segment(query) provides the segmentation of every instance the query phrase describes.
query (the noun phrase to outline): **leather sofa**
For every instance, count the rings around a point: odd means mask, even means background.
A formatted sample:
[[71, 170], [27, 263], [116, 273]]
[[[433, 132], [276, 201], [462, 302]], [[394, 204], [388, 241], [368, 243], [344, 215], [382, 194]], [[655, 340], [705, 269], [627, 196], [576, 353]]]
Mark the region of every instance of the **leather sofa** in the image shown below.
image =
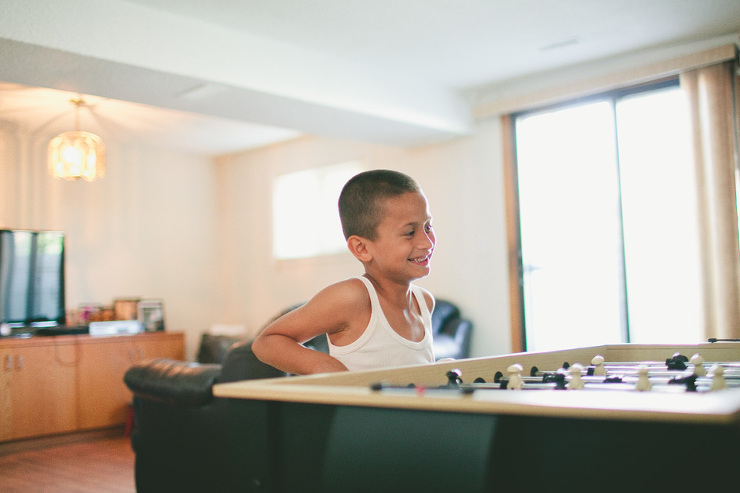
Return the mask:
[[[286, 374], [258, 360], [251, 350], [251, 341], [244, 340], [230, 346], [221, 363], [189, 362], [161, 359], [139, 362], [127, 370], [123, 380], [134, 395], [133, 404], [135, 423], [131, 441], [136, 456], [135, 473], [137, 492], [186, 491], [259, 491], [260, 487], [250, 482], [249, 475], [243, 474], [245, 457], [258, 461], [260, 453], [254, 452], [260, 430], [250, 425], [250, 416], [260, 411], [252, 409], [254, 403], [242, 400], [217, 398], [212, 395], [213, 384], [252, 379], [282, 377]], [[471, 322], [462, 318], [456, 306], [444, 300], [438, 300], [433, 316], [435, 348], [438, 359], [468, 357]], [[315, 350], [327, 352], [325, 336], [321, 336], [305, 344]], [[201, 361], [207, 360], [201, 347]]]

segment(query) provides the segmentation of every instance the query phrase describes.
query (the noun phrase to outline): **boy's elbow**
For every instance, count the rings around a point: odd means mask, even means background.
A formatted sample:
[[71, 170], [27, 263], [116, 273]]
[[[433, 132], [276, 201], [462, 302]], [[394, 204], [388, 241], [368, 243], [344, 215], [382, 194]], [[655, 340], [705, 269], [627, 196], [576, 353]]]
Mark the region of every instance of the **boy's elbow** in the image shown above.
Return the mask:
[[251, 349], [255, 356], [259, 359], [264, 362], [265, 354], [266, 350], [265, 347], [264, 334], [260, 334], [253, 340]]
[[281, 354], [283, 351], [283, 339], [281, 335], [277, 334], [266, 334], [263, 332], [254, 339], [252, 343], [252, 352], [261, 362], [275, 366], [277, 362], [281, 359]]

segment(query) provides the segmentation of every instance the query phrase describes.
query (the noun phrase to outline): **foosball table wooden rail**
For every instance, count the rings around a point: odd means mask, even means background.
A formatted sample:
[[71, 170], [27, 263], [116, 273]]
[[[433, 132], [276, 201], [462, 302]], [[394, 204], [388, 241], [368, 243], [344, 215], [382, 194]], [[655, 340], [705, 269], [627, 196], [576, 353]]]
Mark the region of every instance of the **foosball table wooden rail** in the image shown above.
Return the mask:
[[[611, 491], [659, 491], [676, 488], [737, 488], [740, 478], [735, 469], [740, 459], [740, 379], [734, 375], [740, 361], [740, 343], [711, 343], [694, 345], [610, 345], [542, 353], [523, 353], [393, 369], [241, 382], [214, 386], [214, 395], [231, 399], [234, 405], [242, 407], [254, 438], [239, 448], [248, 480], [262, 491], [286, 492], [293, 491], [407, 491], [573, 491], [584, 488]], [[514, 364], [522, 367], [525, 374], [553, 372], [578, 364], [584, 368], [585, 386], [579, 390], [527, 390], [528, 380], [519, 391], [495, 387], [496, 373], [507, 375]], [[673, 370], [676, 378], [691, 375], [699, 363], [691, 363], [690, 357], [700, 354], [709, 374], [723, 368], [728, 384], [724, 390], [708, 391], [708, 382], [692, 391], [679, 385], [667, 389], [664, 384], [668, 370], [656, 369], [655, 363], [671, 359], [677, 353], [686, 356], [686, 369]], [[615, 387], [602, 384], [590, 388], [594, 377], [585, 374], [597, 354], [602, 357], [608, 372], [629, 374]], [[640, 391], [630, 387], [640, 365], [659, 371], [654, 390]], [[473, 382], [477, 379], [486, 381], [478, 388]], [[449, 374], [458, 369], [456, 382]]]

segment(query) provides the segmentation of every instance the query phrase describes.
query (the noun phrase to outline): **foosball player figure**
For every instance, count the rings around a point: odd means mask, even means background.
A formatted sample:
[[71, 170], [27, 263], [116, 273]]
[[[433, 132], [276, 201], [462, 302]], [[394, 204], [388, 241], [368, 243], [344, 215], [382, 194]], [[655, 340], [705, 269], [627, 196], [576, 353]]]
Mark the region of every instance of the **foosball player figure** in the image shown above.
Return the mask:
[[635, 386], [635, 390], [640, 391], [647, 391], [651, 390], [652, 386], [648, 376], [649, 371], [648, 367], [644, 365], [640, 365], [637, 370], [638, 374], [638, 379]]
[[568, 370], [571, 376], [571, 379], [567, 386], [568, 389], [578, 390], [582, 389], [584, 385], [583, 381], [581, 377], [581, 373], [583, 369], [582, 365], [578, 363], [574, 363], [574, 364], [570, 366]]
[[592, 368], [588, 374], [598, 376], [607, 376], [607, 371], [604, 365], [604, 357], [601, 355], [597, 355], [592, 358], [591, 362]]
[[523, 368], [520, 364], [514, 364], [509, 366], [507, 370], [509, 374], [509, 378], [508, 383], [506, 388], [509, 390], [521, 390], [524, 384], [521, 375]]
[[709, 389], [711, 391], [725, 389], [727, 386], [726, 382], [724, 378], [724, 368], [720, 365], [715, 365], [710, 369], [713, 375], [712, 382]]
[[706, 370], [703, 364], [704, 360], [698, 353], [691, 356], [690, 363], [694, 365], [694, 369], [693, 373], [700, 377], [706, 376]]

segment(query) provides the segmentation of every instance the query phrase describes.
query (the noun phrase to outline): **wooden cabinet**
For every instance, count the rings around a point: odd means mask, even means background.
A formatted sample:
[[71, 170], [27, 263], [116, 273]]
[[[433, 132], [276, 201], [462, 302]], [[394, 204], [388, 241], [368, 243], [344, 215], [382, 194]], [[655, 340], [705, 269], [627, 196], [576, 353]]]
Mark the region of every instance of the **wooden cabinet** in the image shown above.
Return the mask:
[[77, 396], [75, 387], [77, 348], [71, 340], [31, 343], [0, 348], [2, 367], [0, 406], [2, 417], [0, 421], [0, 440], [8, 440], [73, 431], [77, 425]]
[[184, 347], [182, 335], [163, 332], [158, 333], [97, 339], [91, 338], [80, 342], [78, 389], [79, 401], [78, 425], [80, 429], [100, 428], [125, 423], [132, 396], [123, 382], [125, 371], [134, 363], [141, 360], [156, 358], [184, 359]]
[[184, 359], [184, 337], [182, 333], [158, 332], [124, 336], [106, 337], [76, 336], [38, 337], [27, 339], [0, 339], [0, 441], [5, 441], [120, 425], [125, 423], [132, 397], [123, 381], [124, 372], [136, 361], [154, 358]]
[[13, 361], [11, 353], [9, 349], [0, 347], [0, 381], [0, 441], [7, 440], [11, 438], [10, 425], [11, 413], [10, 390], [11, 374], [13, 367]]

